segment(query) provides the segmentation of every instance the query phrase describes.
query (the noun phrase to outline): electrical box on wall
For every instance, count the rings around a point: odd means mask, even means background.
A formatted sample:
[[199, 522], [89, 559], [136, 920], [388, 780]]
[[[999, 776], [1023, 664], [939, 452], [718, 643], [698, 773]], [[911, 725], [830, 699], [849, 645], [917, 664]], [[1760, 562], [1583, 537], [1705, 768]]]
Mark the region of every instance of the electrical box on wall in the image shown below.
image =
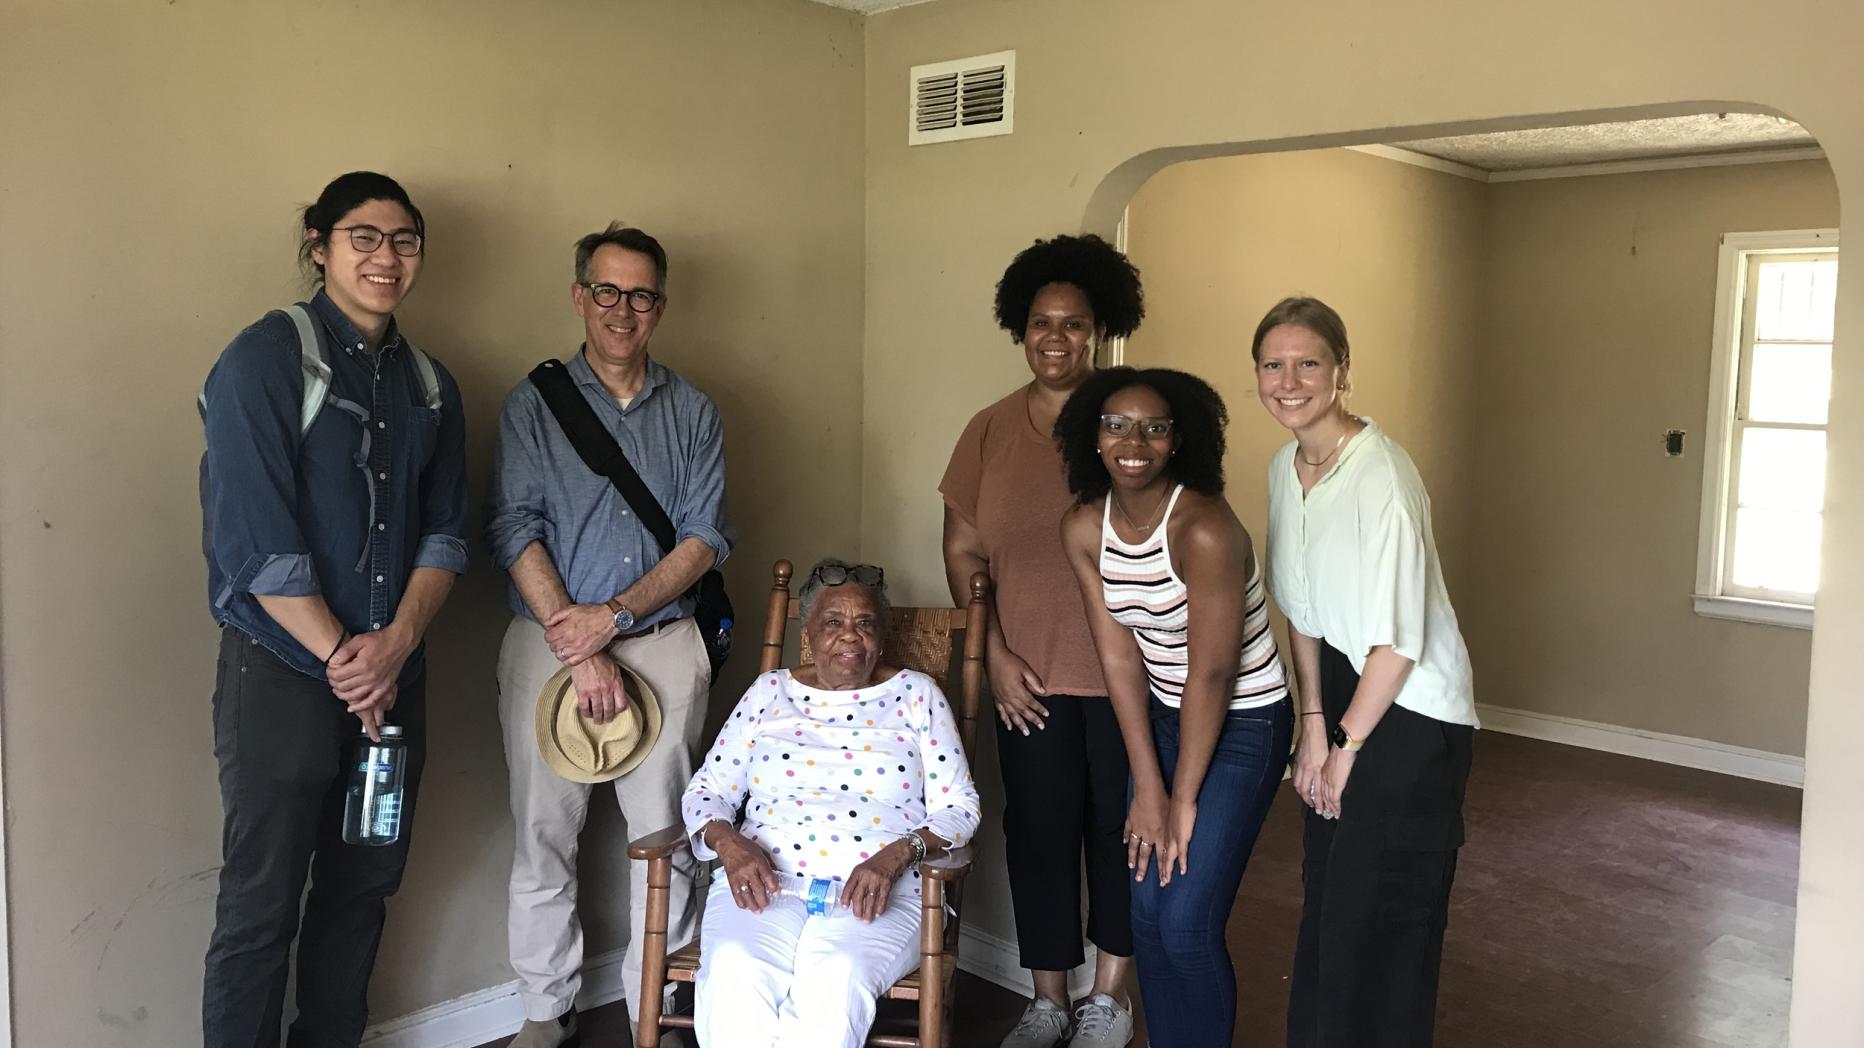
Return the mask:
[[909, 146], [1010, 134], [1013, 129], [1015, 54], [1014, 50], [912, 67], [910, 74], [909, 105]]

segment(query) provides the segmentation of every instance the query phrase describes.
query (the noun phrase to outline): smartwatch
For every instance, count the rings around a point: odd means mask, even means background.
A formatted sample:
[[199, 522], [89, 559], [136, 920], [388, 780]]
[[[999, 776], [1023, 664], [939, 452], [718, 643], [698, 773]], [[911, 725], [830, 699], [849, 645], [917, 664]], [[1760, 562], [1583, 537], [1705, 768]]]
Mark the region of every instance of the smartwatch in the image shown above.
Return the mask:
[[1331, 741], [1335, 747], [1347, 752], [1358, 752], [1363, 746], [1365, 740], [1352, 738], [1344, 728], [1343, 723], [1334, 727], [1331, 734]]
[[618, 635], [626, 634], [634, 628], [635, 622], [635, 615], [629, 608], [622, 604], [614, 597], [605, 602], [607, 607], [613, 614], [613, 623]]

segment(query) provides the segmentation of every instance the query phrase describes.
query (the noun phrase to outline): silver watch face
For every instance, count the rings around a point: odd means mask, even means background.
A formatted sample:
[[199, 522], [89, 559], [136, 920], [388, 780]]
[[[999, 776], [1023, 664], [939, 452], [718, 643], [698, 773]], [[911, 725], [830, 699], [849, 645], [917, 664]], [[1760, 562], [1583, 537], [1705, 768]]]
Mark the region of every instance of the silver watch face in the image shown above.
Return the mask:
[[623, 607], [613, 615], [614, 626], [618, 633], [626, 633], [633, 629], [635, 622], [635, 615], [630, 609]]

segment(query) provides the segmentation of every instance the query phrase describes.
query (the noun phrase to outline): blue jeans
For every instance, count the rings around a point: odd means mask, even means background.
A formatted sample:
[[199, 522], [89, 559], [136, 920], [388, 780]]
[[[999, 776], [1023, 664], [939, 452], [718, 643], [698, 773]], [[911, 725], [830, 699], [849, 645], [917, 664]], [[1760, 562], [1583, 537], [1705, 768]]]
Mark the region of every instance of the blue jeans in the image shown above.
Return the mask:
[[[1225, 939], [1227, 924], [1247, 862], [1289, 759], [1293, 718], [1289, 702], [1227, 713], [1198, 798], [1197, 816], [1187, 859], [1188, 873], [1176, 874], [1168, 886], [1160, 887], [1155, 868], [1132, 887], [1132, 920], [1135, 958], [1150, 1044], [1157, 1048], [1228, 1048], [1232, 1043], [1237, 994], [1234, 972]], [[1151, 727], [1164, 781], [1171, 783], [1179, 750], [1179, 724], [1176, 711], [1155, 706]]]

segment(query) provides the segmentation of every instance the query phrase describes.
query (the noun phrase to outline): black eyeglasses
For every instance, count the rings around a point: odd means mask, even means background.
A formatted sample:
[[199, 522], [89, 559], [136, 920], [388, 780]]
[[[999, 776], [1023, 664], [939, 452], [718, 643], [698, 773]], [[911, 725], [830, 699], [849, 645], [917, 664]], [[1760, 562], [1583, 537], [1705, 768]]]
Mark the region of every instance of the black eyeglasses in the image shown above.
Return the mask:
[[603, 308], [612, 308], [626, 298], [629, 309], [640, 314], [652, 311], [664, 296], [658, 292], [645, 289], [623, 289], [612, 284], [602, 283], [579, 282], [579, 286], [587, 290], [596, 304]]
[[1120, 414], [1102, 414], [1100, 418], [1100, 428], [1103, 433], [1116, 438], [1127, 436], [1136, 426], [1143, 439], [1160, 439], [1169, 437], [1172, 433], [1174, 420], [1170, 418], [1154, 418], [1134, 419]]
[[353, 247], [362, 254], [371, 254], [381, 246], [386, 238], [395, 254], [406, 257], [416, 256], [421, 253], [424, 239], [422, 234], [409, 230], [384, 231], [374, 226], [364, 224], [345, 227], [334, 227], [332, 232], [347, 232]]
[[870, 564], [859, 564], [854, 566], [831, 565], [818, 566], [811, 572], [810, 581], [819, 583], [825, 586], [839, 586], [851, 580], [866, 587], [879, 587], [884, 581], [884, 569]]

